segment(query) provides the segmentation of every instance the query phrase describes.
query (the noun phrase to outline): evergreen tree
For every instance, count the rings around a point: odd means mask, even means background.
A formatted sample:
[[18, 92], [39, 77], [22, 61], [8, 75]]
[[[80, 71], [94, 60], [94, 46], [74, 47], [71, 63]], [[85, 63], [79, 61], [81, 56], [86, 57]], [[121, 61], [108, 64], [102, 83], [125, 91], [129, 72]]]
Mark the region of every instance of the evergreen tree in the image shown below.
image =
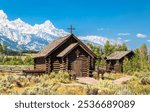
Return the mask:
[[107, 56], [114, 52], [115, 50], [115, 45], [111, 45], [109, 41], [106, 41], [106, 42], [103, 49], [104, 55]]
[[132, 63], [133, 72], [134, 71], [139, 71], [141, 68], [141, 64], [140, 59], [141, 61], [140, 56], [140, 51], [137, 47], [137, 49], [135, 49], [134, 53], [134, 57], [131, 59]]
[[0, 53], [3, 53], [3, 46], [4, 45], [0, 44]]
[[141, 65], [141, 69], [145, 71], [146, 69], [147, 71], [148, 63], [148, 50], [146, 44], [142, 44], [144, 45], [141, 45], [140, 50], [140, 57]]
[[132, 64], [131, 60], [128, 60], [128, 58], [125, 58], [123, 62], [123, 72], [127, 73], [131, 73], [133, 71]]
[[146, 58], [147, 60], [148, 52], [147, 46], [148, 45], [144, 44], [140, 47], [140, 51], [142, 58]]

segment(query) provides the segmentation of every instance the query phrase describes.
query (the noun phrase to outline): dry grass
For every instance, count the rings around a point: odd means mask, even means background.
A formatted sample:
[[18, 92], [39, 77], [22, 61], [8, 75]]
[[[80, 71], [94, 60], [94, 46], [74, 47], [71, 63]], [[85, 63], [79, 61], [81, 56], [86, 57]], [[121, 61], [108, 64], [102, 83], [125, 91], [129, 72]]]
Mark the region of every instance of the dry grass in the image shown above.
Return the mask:
[[113, 84], [112, 81], [119, 78], [126, 76], [126, 74], [105, 74], [105, 80], [99, 80], [99, 83], [95, 85], [88, 85], [84, 83], [78, 83], [78, 81], [69, 81], [67, 78], [67, 73], [65, 73], [61, 72], [57, 74], [53, 73], [50, 75], [44, 74], [40, 76], [27, 76], [27, 77], [16, 75], [18, 73], [7, 73], [9, 72], [4, 73], [0, 72], [0, 94], [4, 94], [8, 95], [9, 94], [16, 94], [14, 95], [21, 94], [40, 94], [59, 95], [76, 95], [95, 94], [120, 94], [150, 94], [150, 84], [144, 85], [140, 82], [141, 80], [142, 79], [136, 76], [132, 76], [134, 77], [129, 81], [125, 83], [121, 84]]
[[104, 79], [107, 80], [114, 80], [127, 76], [126, 74], [120, 73], [105, 73], [104, 75]]

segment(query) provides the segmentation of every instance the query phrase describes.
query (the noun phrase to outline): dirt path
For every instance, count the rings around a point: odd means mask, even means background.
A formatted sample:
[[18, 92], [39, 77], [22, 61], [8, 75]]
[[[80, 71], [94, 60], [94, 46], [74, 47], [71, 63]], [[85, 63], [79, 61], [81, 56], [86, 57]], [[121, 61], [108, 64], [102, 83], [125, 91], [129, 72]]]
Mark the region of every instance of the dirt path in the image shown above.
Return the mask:
[[[85, 77], [79, 77], [77, 78], [78, 82], [82, 83], [91, 84], [93, 85], [98, 83], [98, 80], [94, 79], [95, 78]], [[130, 76], [127, 76], [120, 78], [113, 81], [112, 82], [116, 84], [121, 84], [121, 83], [129, 81], [132, 77]], [[74, 83], [70, 84], [64, 84], [62, 85], [71, 86], [86, 86], [84, 84]]]
[[125, 76], [127, 77], [124, 77], [114, 80], [113, 83], [118, 84], [120, 84], [128, 81], [133, 77], [129, 76]]
[[97, 84], [98, 82], [99, 81], [93, 78], [87, 77], [79, 77], [77, 78], [79, 82], [83, 83], [92, 84]]

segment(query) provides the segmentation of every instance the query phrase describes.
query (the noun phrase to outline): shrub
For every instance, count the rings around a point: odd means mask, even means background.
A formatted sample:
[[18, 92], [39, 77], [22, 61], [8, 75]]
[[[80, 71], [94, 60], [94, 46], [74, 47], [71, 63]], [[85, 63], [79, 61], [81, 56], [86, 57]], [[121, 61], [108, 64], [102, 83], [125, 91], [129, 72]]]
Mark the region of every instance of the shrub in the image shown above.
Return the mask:
[[69, 79], [69, 74], [66, 72], [58, 71], [60, 72], [56, 73], [52, 72], [50, 75], [50, 78], [54, 78], [59, 80], [59, 82], [66, 83], [70, 82]]
[[7, 77], [5, 77], [1, 79], [0, 84], [0, 94], [8, 94], [8, 93], [10, 90], [11, 89], [15, 87], [15, 83], [14, 85], [10, 80], [10, 83], [7, 79]]
[[138, 72], [134, 72], [133, 75], [139, 78], [142, 78], [144, 76], [150, 76], [150, 73], [149, 72], [145, 72], [142, 71]]
[[44, 83], [36, 85], [36, 86], [28, 88], [26, 88], [22, 94], [25, 95], [55, 95], [56, 93], [57, 88], [61, 85], [60, 84], [52, 83], [44, 82]]
[[25, 57], [27, 58], [24, 59], [24, 64], [27, 65], [33, 65], [34, 63], [33, 58], [29, 55]]
[[27, 78], [31, 81], [29, 82], [38, 83], [39, 83], [43, 81], [44, 83], [44, 80], [41, 80], [43, 79], [37, 76], [34, 76]]
[[99, 80], [99, 83], [97, 85], [89, 87], [88, 88], [87, 94], [91, 94], [96, 95], [96, 94], [103, 95], [115, 95], [113, 94], [118, 95], [130, 95], [134, 94], [128, 86], [129, 85], [119, 84], [115, 84], [111, 82], [113, 81], [103, 80]]
[[[99, 78], [97, 72], [94, 71], [92, 74], [95, 79], [101, 78], [100, 77]], [[100, 73], [99, 75], [101, 75]]]
[[96, 88], [92, 88], [88, 87], [86, 93], [88, 95], [98, 95], [98, 89]]
[[131, 79], [133, 80], [130, 80], [127, 84], [129, 88], [132, 92], [133, 93], [136, 95], [145, 94], [150, 94], [150, 86], [148, 85], [142, 84], [141, 82], [141, 78], [139, 78], [135, 76]]
[[6, 76], [6, 77], [8, 81], [8, 82], [13, 83], [16, 81], [15, 77], [11, 75], [10, 75]]
[[116, 95], [134, 95], [134, 94], [131, 89], [127, 86], [122, 86], [116, 93]]
[[50, 74], [50, 78], [55, 78], [56, 74], [55, 72], [51, 72]]
[[145, 76], [141, 78], [141, 83], [146, 85], [149, 84], [150, 84], [150, 76]]
[[16, 78], [16, 85], [19, 87], [24, 87], [29, 86], [29, 80], [24, 76], [20, 76]]
[[106, 80], [99, 80], [99, 83], [96, 85], [91, 87], [93, 88], [90, 89], [95, 90], [93, 89], [98, 89], [98, 93], [99, 95], [103, 95], [108, 94], [106, 95], [115, 94], [116, 90], [119, 89], [118, 85], [115, 84], [110, 81]]

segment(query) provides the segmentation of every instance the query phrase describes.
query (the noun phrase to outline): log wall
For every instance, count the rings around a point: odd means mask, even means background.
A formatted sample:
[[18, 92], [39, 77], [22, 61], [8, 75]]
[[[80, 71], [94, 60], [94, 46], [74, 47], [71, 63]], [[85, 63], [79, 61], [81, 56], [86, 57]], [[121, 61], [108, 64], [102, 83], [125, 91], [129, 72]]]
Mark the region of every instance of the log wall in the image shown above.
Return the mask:
[[60, 64], [59, 60], [57, 60], [53, 62], [53, 71], [55, 72], [59, 72], [60, 70]]
[[35, 70], [46, 70], [46, 64], [36, 64], [35, 66]]

